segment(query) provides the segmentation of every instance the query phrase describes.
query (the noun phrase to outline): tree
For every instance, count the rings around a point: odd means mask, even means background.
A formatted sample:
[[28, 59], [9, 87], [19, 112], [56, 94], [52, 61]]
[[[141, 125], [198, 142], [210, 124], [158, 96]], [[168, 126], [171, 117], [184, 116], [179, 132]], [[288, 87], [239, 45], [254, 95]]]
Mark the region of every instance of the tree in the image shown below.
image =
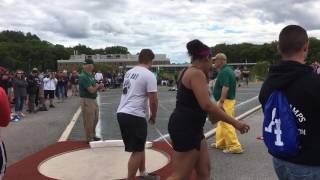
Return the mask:
[[266, 80], [264, 79], [268, 76], [267, 75], [270, 65], [271, 64], [267, 61], [260, 61], [254, 66], [253, 71], [254, 76], [255, 74], [255, 79], [262, 80]]
[[108, 54], [130, 54], [127, 48], [122, 46], [113, 46], [109, 47], [106, 47], [105, 49], [105, 53]]
[[88, 54], [86, 55], [94, 54], [93, 50], [89, 47], [85, 46], [87, 45], [82, 45], [80, 44], [78, 45], [73, 47], [74, 50], [77, 50], [77, 53], [80, 54]]
[[113, 71], [111, 70], [113, 70], [111, 66], [105, 64], [97, 63], [94, 65], [96, 71], [101, 71], [102, 73], [111, 72]]

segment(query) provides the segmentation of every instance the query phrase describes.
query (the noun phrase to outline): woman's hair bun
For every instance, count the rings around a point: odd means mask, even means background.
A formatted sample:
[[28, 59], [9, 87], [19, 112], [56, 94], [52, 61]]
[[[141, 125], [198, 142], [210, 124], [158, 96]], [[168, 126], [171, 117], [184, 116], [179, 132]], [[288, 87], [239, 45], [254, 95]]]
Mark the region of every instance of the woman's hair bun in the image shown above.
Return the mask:
[[192, 57], [194, 57], [197, 53], [203, 49], [205, 45], [200, 41], [201, 40], [196, 39], [194, 40], [193, 40], [187, 43], [186, 48], [187, 46], [188, 54]]

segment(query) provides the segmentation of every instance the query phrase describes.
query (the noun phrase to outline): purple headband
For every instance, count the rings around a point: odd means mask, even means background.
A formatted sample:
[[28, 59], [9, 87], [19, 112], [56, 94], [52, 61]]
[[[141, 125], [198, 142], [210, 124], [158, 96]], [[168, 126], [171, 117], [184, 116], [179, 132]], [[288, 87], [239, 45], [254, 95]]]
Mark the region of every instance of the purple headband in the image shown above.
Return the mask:
[[196, 54], [197, 56], [206, 57], [212, 57], [212, 52], [210, 48], [207, 48], [203, 50]]

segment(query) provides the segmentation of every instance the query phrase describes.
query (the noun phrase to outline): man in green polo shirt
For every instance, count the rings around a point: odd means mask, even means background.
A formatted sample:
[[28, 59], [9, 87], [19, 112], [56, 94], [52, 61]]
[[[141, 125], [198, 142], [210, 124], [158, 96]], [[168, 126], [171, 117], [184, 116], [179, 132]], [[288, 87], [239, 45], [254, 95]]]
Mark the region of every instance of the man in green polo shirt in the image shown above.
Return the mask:
[[80, 102], [83, 116], [83, 123], [85, 131], [86, 136], [86, 140], [89, 144], [90, 141], [97, 141], [101, 139], [95, 136], [96, 134], [95, 130], [98, 120], [99, 108], [96, 99], [97, 95], [97, 91], [103, 88], [103, 84], [97, 84], [92, 73], [94, 69], [93, 63], [94, 64], [93, 60], [89, 59], [85, 59], [85, 61], [83, 65], [83, 70], [79, 78], [79, 88], [81, 100]]
[[[213, 94], [215, 99], [217, 102], [219, 107], [225, 111], [228, 115], [234, 117], [235, 115], [235, 111], [234, 109], [236, 101], [235, 102], [236, 88], [236, 80], [234, 72], [232, 68], [227, 65], [227, 59], [226, 55], [222, 53], [218, 53], [215, 57], [215, 66], [219, 72], [215, 85]], [[233, 153], [238, 154], [243, 152], [242, 146], [239, 141], [234, 127], [228, 124], [221, 121], [217, 123], [216, 134], [216, 143], [212, 144], [212, 147], [223, 150], [224, 153]]]

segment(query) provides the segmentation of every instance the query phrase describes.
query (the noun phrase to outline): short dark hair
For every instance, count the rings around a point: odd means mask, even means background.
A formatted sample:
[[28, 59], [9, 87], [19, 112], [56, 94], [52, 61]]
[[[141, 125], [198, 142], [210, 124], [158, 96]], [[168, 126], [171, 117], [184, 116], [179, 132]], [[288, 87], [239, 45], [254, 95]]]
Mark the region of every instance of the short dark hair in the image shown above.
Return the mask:
[[139, 63], [143, 64], [147, 64], [152, 61], [155, 57], [154, 52], [153, 54], [152, 50], [148, 49], [142, 49], [140, 53], [139, 52], [139, 56], [138, 59]]
[[306, 30], [300, 26], [296, 25], [289, 25], [287, 26], [281, 30], [279, 37], [279, 49], [281, 53], [281, 54], [288, 55], [293, 55], [299, 52], [308, 41], [308, 36]]

